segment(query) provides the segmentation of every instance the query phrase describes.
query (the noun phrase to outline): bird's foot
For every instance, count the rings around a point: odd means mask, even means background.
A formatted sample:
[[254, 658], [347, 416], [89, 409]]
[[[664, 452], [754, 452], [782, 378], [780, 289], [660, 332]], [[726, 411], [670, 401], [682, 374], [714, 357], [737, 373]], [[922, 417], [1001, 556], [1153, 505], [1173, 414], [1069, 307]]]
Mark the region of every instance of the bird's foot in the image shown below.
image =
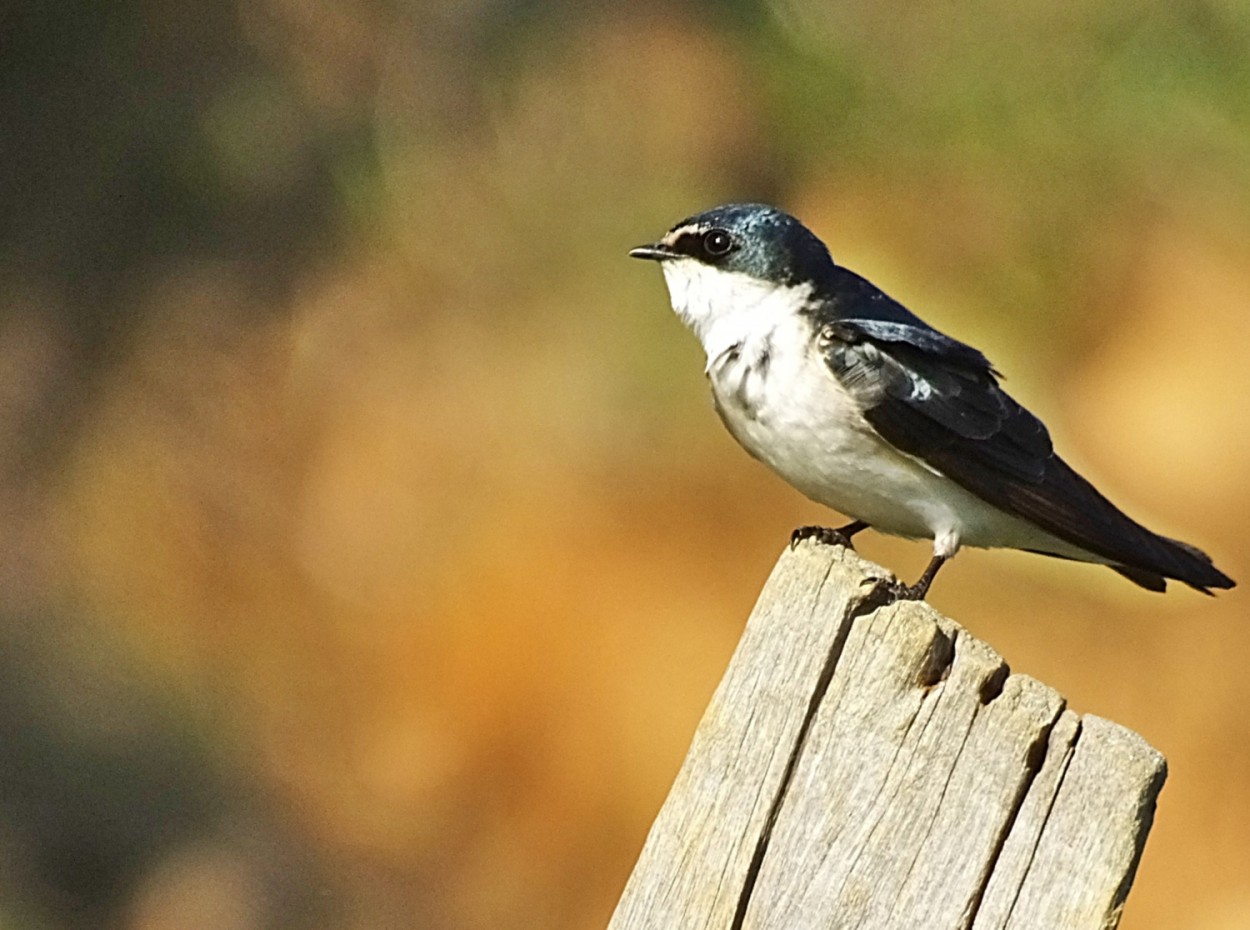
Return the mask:
[[887, 604], [902, 601], [918, 601], [924, 599], [930, 585], [923, 579], [915, 584], [909, 585], [897, 579], [882, 581], [881, 586], [882, 596]]
[[814, 539], [823, 544], [842, 547], [854, 550], [852, 539], [853, 535], [868, 527], [868, 523], [861, 521], [854, 521], [837, 529], [820, 526], [805, 526], [797, 528], [791, 535], [790, 548], [794, 549], [801, 542], [807, 539]]
[[896, 579], [882, 582], [883, 596], [887, 598], [887, 602], [906, 601], [919, 601], [925, 598], [939, 569], [950, 557], [935, 555], [915, 584], [908, 585]]
[[919, 590], [919, 585], [907, 585], [897, 579], [891, 578], [873, 577], [865, 580], [863, 584], [867, 589], [859, 604], [857, 612], [866, 614], [900, 602], [918, 600], [923, 597], [923, 592]]
[[812, 539], [822, 544], [847, 548], [854, 550], [854, 546], [851, 538], [840, 531], [829, 527], [810, 525], [797, 528], [791, 533], [790, 548], [794, 549], [805, 540]]

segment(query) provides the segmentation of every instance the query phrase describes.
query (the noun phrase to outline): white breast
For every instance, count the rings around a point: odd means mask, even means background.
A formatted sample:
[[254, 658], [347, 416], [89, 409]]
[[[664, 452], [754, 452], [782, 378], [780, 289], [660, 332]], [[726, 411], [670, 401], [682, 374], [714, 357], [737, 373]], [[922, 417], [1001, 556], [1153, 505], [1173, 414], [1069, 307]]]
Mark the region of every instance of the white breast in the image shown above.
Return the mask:
[[761, 460], [809, 498], [886, 532], [913, 538], [932, 538], [941, 554], [953, 554], [960, 544], [1034, 548], [1082, 557], [1077, 550], [982, 501], [918, 459], [897, 450], [880, 437], [819, 354], [810, 316], [799, 311], [812, 295], [810, 287], [776, 287], [739, 274], [726, 273], [691, 260], [669, 260], [663, 266], [675, 310], [701, 340], [708, 358], [707, 371], [718, 411], [730, 432], [749, 453]]
[[791, 484], [812, 499], [889, 532], [912, 537], [927, 537], [952, 529], [934, 504], [937, 485], [950, 483], [917, 460], [894, 449], [866, 422], [859, 407], [818, 355], [809, 318], [792, 312], [764, 331], [756, 330], [742, 340], [740, 349], [725, 352], [711, 361], [708, 373], [718, 410], [729, 431], [752, 455], [769, 465]]

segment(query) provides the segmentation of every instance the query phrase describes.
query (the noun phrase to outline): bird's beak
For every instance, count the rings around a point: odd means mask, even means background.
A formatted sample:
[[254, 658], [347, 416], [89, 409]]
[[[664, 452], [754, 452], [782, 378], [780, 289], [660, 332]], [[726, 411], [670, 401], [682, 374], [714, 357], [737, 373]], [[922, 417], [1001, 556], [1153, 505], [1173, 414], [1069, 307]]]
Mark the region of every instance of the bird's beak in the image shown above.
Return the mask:
[[678, 254], [666, 245], [658, 242], [653, 244], [636, 247], [630, 250], [629, 256], [634, 258], [658, 261], [674, 258]]

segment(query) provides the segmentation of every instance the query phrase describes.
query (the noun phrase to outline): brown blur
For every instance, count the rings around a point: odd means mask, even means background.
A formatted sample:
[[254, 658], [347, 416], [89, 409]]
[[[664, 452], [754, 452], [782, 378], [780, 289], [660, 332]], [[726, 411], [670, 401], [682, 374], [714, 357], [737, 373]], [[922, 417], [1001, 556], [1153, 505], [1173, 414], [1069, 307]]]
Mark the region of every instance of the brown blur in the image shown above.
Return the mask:
[[[603, 927], [762, 582], [794, 525], [837, 519], [794, 493], [735, 447], [710, 410], [697, 345], [672, 316], [658, 271], [624, 256], [681, 217], [725, 200], [771, 200], [803, 217], [847, 263], [939, 326], [986, 349], [1018, 396], [1048, 420], [1064, 454], [1138, 518], [1209, 550], [1224, 570], [1249, 585], [1250, 443], [1250, 11], [1204, 0], [1144, 12], [1134, 3], [952, 5], [744, 0], [723, 5], [332, 0], [70, 3], [0, 13], [0, 204], [0, 926], [20, 928], [424, 928]], [[1105, 570], [1017, 554], [967, 551], [941, 575], [931, 600], [1077, 707], [1136, 728], [1168, 756], [1172, 772], [1122, 928], [1228, 930], [1250, 925], [1250, 624], [1243, 587], [1210, 600], [1183, 588], [1151, 596]], [[927, 558], [926, 546], [866, 535], [860, 549], [912, 580]]]

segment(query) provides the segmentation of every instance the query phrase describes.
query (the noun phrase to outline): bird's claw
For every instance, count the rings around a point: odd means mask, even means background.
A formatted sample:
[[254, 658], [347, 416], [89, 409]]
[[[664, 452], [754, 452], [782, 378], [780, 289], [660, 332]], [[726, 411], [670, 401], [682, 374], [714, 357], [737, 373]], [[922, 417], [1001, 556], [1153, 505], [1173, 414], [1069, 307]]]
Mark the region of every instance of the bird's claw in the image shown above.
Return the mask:
[[866, 613], [887, 607], [896, 603], [922, 599], [925, 592], [921, 591], [919, 585], [908, 585], [892, 577], [886, 578], [877, 576], [866, 580], [864, 584], [871, 586], [860, 601], [860, 611]]
[[810, 525], [797, 528], [791, 533], [790, 547], [793, 551], [803, 540], [813, 539], [822, 544], [846, 548], [854, 550], [854, 546], [850, 537], [835, 529], [829, 527]]
[[923, 600], [927, 594], [928, 585], [920, 582], [916, 584], [909, 585], [897, 579], [882, 581], [883, 594], [888, 604], [900, 601], [916, 601]]

